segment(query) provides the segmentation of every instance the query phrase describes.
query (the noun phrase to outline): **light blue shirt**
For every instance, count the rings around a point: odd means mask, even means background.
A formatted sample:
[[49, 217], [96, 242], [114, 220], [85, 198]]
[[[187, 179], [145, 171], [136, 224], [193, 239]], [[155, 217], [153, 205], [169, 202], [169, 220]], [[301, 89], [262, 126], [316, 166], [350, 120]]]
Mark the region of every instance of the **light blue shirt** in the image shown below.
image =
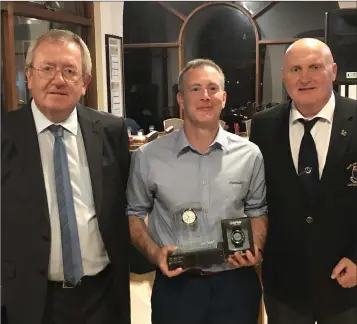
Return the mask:
[[[243, 138], [219, 128], [217, 135], [208, 152], [203, 155], [190, 145], [186, 137], [183, 129], [164, 136], [144, 145], [133, 152], [127, 190], [127, 216], [135, 215], [143, 220], [148, 214], [148, 227], [155, 242], [160, 246], [177, 245], [173, 231], [174, 206], [198, 202], [206, 213], [208, 226], [212, 237], [216, 242], [222, 241], [221, 220], [231, 218], [246, 216], [255, 217], [267, 214], [266, 193], [263, 158], [259, 148], [253, 143]], [[218, 271], [232, 269], [233, 265], [225, 264], [212, 266], [209, 271]]]

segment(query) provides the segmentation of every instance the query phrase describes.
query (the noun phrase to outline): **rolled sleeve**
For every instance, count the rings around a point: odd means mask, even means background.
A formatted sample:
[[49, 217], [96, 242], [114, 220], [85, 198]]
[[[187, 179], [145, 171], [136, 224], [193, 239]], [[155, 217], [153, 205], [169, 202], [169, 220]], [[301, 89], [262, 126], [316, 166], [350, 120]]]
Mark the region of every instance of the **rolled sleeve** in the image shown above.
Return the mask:
[[251, 179], [245, 205], [245, 214], [249, 217], [257, 217], [267, 215], [268, 210], [267, 206], [266, 197], [266, 189], [265, 174], [263, 157], [259, 149], [256, 155], [253, 167]]
[[136, 216], [143, 219], [151, 212], [153, 204], [153, 197], [149, 189], [147, 177], [148, 173], [148, 164], [146, 160], [145, 155], [140, 149], [136, 149], [132, 154], [127, 187], [126, 193], [127, 199], [127, 205], [126, 212], [127, 216]]

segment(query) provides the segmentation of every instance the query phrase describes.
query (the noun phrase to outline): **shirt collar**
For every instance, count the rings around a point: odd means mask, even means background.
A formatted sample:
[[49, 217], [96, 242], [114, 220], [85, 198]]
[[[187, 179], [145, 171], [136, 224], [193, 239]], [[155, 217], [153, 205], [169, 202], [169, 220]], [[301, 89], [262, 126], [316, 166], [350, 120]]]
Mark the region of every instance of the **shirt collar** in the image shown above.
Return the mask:
[[[177, 156], [178, 155], [184, 150], [188, 148], [195, 150], [188, 141], [184, 131], [184, 127], [180, 127], [182, 128], [178, 131], [178, 134], [174, 149], [174, 150]], [[228, 141], [227, 132], [223, 130], [221, 126], [220, 126], [217, 134], [216, 137], [210, 146], [210, 148], [215, 147], [223, 148], [228, 151]]]
[[[34, 100], [32, 100], [31, 105], [31, 107], [34, 119], [37, 132], [37, 135], [41, 133], [54, 123], [47, 119], [47, 118], [38, 108]], [[76, 106], [67, 119], [60, 123], [57, 123], [57, 125], [60, 125], [68, 131], [75, 135], [77, 135], [78, 129], [77, 108], [76, 110]]]
[[[333, 116], [335, 107], [335, 96], [333, 92], [332, 92], [329, 100], [327, 103], [316, 116], [312, 118], [319, 117], [325, 120], [329, 123], [331, 124], [333, 120]], [[292, 124], [296, 123], [299, 118], [307, 119], [298, 111], [294, 102], [292, 102], [291, 115], [291, 120]]]

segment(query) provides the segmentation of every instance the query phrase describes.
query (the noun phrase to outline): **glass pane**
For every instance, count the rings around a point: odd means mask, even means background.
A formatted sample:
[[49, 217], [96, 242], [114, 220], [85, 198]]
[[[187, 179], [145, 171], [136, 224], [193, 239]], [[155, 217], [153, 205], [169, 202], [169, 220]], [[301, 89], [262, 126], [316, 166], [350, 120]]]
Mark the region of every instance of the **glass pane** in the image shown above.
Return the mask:
[[51, 29], [65, 29], [70, 30], [85, 39], [84, 35], [86, 30], [80, 26], [71, 24], [66, 24], [46, 21], [33, 18], [29, 18], [15, 15], [14, 20], [15, 47], [16, 63], [16, 83], [19, 108], [30, 101], [31, 95], [27, 88], [27, 82], [25, 76], [25, 60], [28, 48], [32, 40], [36, 39], [38, 37], [43, 33]]
[[226, 6], [212, 6], [200, 10], [188, 23], [187, 28], [184, 33], [184, 62], [186, 63], [192, 59], [205, 57], [214, 60], [222, 69], [226, 77], [226, 81], [227, 101], [225, 111], [242, 107], [255, 100], [255, 58], [256, 42], [254, 30], [250, 21], [242, 12], [235, 8]]
[[317, 31], [313, 37], [321, 37], [321, 29], [323, 32], [325, 25], [325, 12], [339, 8], [338, 7], [338, 2], [318, 1], [305, 2], [291, 1], [283, 1], [277, 3], [270, 9], [256, 19], [261, 35], [261, 39], [278, 40], [299, 37], [302, 33], [310, 31]]
[[136, 121], [146, 134], [148, 133], [150, 125], [154, 125], [155, 129], [161, 131], [163, 130], [163, 120], [172, 117], [178, 117], [179, 113], [177, 108], [175, 94], [175, 86], [178, 76], [178, 50], [174, 48], [145, 48], [141, 49], [124, 49], [124, 56], [125, 95], [126, 111], [126, 116]]
[[50, 10], [57, 11], [67, 11], [82, 16], [84, 13], [84, 3], [81, 1], [28, 1]]
[[168, 85], [168, 101], [167, 108], [168, 109], [164, 110], [163, 117], [166, 119], [180, 116], [180, 112], [178, 104], [176, 97], [178, 90], [178, 83], [179, 69], [178, 58], [179, 48], [167, 48], [167, 63]]
[[237, 4], [241, 6], [248, 11], [253, 15], [260, 11], [272, 3], [268, 1], [236, 1], [233, 3]]
[[201, 5], [207, 2], [191, 1], [165, 1], [165, 3], [166, 3], [178, 11], [186, 16], [187, 16], [195, 9]]
[[[261, 53], [262, 71], [261, 75], [262, 91], [262, 106], [270, 105], [283, 102], [287, 99], [287, 94], [284, 87], [282, 80], [282, 74], [281, 69], [284, 55], [286, 50], [290, 44], [285, 44], [283, 45], [273, 45], [261, 46]], [[256, 110], [260, 110], [259, 108]]]
[[124, 40], [124, 44], [139, 43], [166, 43], [177, 42], [182, 22], [180, 19], [156, 2], [147, 1], [143, 2], [129, 1], [124, 4], [123, 24]]

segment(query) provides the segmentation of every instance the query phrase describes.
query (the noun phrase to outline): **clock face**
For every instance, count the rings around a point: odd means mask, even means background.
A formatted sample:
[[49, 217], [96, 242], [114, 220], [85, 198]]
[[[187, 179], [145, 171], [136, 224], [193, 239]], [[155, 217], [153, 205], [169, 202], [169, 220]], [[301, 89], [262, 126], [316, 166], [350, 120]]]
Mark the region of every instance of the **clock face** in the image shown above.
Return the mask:
[[196, 215], [194, 211], [190, 210], [185, 210], [182, 215], [182, 219], [185, 224], [189, 225], [193, 224], [196, 220]]

